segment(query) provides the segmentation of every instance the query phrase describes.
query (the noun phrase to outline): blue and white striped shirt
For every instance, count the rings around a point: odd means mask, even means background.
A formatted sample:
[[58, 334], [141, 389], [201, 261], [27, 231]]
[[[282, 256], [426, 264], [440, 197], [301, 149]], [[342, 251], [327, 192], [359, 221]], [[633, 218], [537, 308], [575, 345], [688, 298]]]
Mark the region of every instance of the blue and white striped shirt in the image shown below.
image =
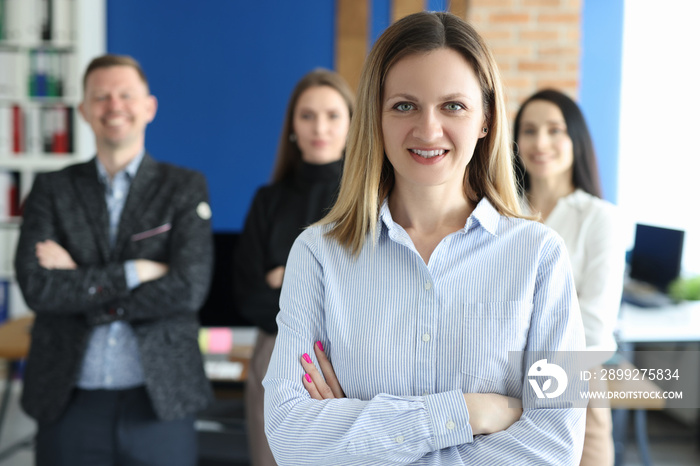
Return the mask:
[[[77, 386], [84, 389], [126, 389], [144, 384], [144, 377], [136, 335], [128, 322], [117, 321], [110, 324], [96, 326], [91, 333], [83, 360]], [[105, 200], [109, 217], [109, 234], [110, 246], [114, 248], [121, 216], [133, 178], [135, 177], [145, 152], [141, 152], [122, 170], [115, 174], [111, 181], [107, 170], [99, 160], [95, 159], [99, 179], [105, 189]], [[127, 285], [131, 290], [140, 284], [133, 261], [126, 261], [124, 265]]]
[[[265, 426], [270, 445], [279, 465], [343, 465], [578, 464], [583, 444], [585, 409], [546, 409], [525, 386], [527, 369], [534, 362], [526, 353], [521, 368], [508, 367], [508, 351], [581, 350], [585, 348], [583, 328], [568, 260], [562, 240], [549, 229], [535, 222], [504, 217], [485, 199], [478, 204], [463, 229], [444, 237], [425, 264], [405, 230], [393, 221], [386, 201], [381, 208], [377, 244], [368, 239], [358, 258], [326, 234], [329, 226], [308, 228], [297, 239], [287, 262], [278, 318], [279, 334], [265, 381]], [[463, 393], [494, 393], [522, 398], [524, 411], [521, 419], [505, 431], [474, 437]], [[307, 352], [314, 360], [313, 346], [318, 339], [324, 344], [347, 399], [311, 400], [303, 386], [300, 356]]]

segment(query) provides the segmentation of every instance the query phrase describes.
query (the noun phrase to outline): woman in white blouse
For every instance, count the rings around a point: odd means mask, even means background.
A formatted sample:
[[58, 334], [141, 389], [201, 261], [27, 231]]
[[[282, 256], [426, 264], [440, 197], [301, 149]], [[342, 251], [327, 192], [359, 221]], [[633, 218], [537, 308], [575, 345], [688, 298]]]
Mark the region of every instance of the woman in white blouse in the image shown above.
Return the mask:
[[[521, 186], [524, 211], [541, 214], [544, 223], [559, 233], [564, 240], [570, 258], [585, 331], [587, 350], [613, 351], [617, 348], [613, 334], [618, 316], [623, 283], [625, 247], [617, 208], [602, 198], [594, 146], [582, 112], [573, 100], [557, 90], [543, 90], [528, 98], [522, 105], [515, 119], [514, 132], [517, 145], [516, 170]], [[594, 407], [590, 405], [587, 411], [586, 434], [581, 464], [612, 465], [614, 461], [610, 407]]]

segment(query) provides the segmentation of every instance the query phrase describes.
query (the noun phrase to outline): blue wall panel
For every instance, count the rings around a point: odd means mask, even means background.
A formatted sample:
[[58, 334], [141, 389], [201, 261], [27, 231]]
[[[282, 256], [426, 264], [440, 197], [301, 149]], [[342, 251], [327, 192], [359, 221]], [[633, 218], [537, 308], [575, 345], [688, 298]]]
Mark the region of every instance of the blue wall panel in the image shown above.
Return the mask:
[[142, 63], [149, 78], [153, 94], [159, 99], [158, 115], [147, 131], [146, 146], [155, 158], [202, 171], [208, 179], [214, 215], [213, 226], [216, 231], [233, 231], [241, 229], [254, 191], [269, 179], [288, 96], [297, 80], [313, 67], [333, 68], [335, 2], [326, 0], [307, 0], [300, 2], [273, 0], [264, 3], [221, 0], [167, 0], [112, 0], [108, 2], [107, 45], [108, 52], [132, 55]]
[[591, 130], [598, 158], [604, 197], [611, 202], [616, 202], [617, 197], [619, 146], [619, 125], [622, 65], [622, 47], [624, 16], [624, 0], [587, 0], [583, 2], [582, 23], [582, 52], [579, 100]]

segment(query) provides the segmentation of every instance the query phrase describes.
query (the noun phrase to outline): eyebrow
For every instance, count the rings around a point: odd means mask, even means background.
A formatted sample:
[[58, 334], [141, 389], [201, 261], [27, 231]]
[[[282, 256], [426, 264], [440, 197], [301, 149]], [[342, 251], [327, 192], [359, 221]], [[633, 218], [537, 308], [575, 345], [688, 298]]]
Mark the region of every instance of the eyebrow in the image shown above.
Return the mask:
[[[564, 119], [560, 120], [547, 120], [543, 123], [550, 125], [566, 125], [566, 121]], [[532, 125], [534, 126], [538, 124], [532, 121], [524, 120], [523, 119], [522, 124], [523, 126], [528, 125]]]
[[[385, 101], [386, 100], [390, 100], [400, 98], [408, 100], [415, 101], [419, 100], [418, 98], [410, 94], [404, 93], [399, 93], [386, 97]], [[442, 96], [438, 100], [444, 101], [457, 99], [461, 99], [472, 100], [467, 96], [460, 93], [453, 93]]]

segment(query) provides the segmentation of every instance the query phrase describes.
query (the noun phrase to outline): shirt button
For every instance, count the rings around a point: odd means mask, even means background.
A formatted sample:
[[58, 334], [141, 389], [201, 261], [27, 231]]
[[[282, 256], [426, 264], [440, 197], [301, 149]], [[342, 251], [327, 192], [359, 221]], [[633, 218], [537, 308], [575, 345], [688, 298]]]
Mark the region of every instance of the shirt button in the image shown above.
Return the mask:
[[425, 282], [424, 286], [425, 290], [430, 290], [432, 286], [431, 282], [427, 281], [429, 282]]
[[118, 308], [116, 311], [117, 315], [122, 316], [124, 314], [124, 310], [122, 308]]
[[96, 287], [92, 286], [88, 289], [88, 293], [91, 295], [93, 295], [95, 294], [97, 290], [96, 291]]
[[404, 442], [404, 437], [400, 435], [395, 438], [396, 443], [400, 444]]
[[111, 384], [112, 380], [113, 379], [109, 376], [106, 376], [105, 379], [105, 383], [107, 384]]
[[111, 338], [108, 340], [109, 346], [115, 346], [116, 342], [117, 341], [113, 338]]
[[423, 342], [427, 342], [430, 341], [431, 336], [427, 333], [426, 333], [422, 335], [422, 340]]
[[123, 192], [119, 190], [114, 193], [114, 197], [117, 199], [121, 199], [123, 196]]
[[423, 392], [422, 395], [423, 397], [424, 395], [424, 397], [429, 395], [429, 392], [425, 391], [427, 392]]
[[446, 423], [446, 427], [448, 430], [452, 430], [456, 427], [455, 423], [451, 420]]

